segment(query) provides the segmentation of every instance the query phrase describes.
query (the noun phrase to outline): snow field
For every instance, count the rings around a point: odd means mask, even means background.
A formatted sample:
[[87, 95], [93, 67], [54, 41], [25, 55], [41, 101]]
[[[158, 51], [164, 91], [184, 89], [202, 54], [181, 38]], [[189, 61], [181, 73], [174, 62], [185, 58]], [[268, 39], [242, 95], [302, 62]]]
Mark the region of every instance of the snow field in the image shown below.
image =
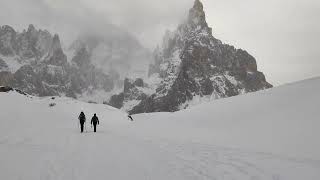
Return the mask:
[[[24, 96], [14, 92], [0, 93], [0, 179], [12, 180], [25, 179], [53, 180], [116, 179], [155, 179], [190, 180], [199, 179], [234, 180], [320, 180], [320, 142], [318, 141], [320, 124], [318, 116], [318, 110], [320, 102], [320, 79], [309, 80], [264, 91], [202, 104], [176, 113], [157, 113], [134, 115], [134, 122], [129, 121], [126, 114], [114, 108], [104, 105], [90, 104], [66, 98], [41, 98]], [[87, 133], [80, 134], [77, 118], [81, 110], [85, 112], [87, 119]], [[97, 133], [93, 133], [89, 123], [94, 112], [98, 114], [101, 123]], [[56, 106], [50, 107], [53, 102]]]

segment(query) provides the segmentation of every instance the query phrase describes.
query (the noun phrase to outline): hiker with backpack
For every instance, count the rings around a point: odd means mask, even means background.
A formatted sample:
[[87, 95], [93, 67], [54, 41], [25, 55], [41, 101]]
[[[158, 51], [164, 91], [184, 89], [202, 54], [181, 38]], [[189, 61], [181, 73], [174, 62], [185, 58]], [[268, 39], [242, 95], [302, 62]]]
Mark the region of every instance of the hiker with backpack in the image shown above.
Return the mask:
[[97, 116], [96, 115], [95, 113], [91, 120], [91, 128], [93, 124], [94, 130], [95, 133], [96, 131], [96, 126], [99, 125], [99, 120]]
[[84, 126], [86, 119], [84, 112], [81, 112], [78, 118], [80, 122], [81, 129], [81, 133], [83, 133], [84, 129]]

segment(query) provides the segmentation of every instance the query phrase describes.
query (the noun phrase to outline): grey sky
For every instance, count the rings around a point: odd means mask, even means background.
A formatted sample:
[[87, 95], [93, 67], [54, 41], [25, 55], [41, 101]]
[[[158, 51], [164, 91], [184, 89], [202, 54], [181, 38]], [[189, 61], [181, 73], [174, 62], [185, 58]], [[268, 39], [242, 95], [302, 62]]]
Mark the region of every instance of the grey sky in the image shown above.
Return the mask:
[[[319, 49], [320, 35], [320, 0], [314, 0], [234, 0], [202, 0], [206, 9], [207, 21], [213, 28], [213, 35], [224, 42], [246, 50], [256, 57], [259, 69], [265, 73], [269, 81], [276, 85], [296, 81], [315, 76], [320, 76], [320, 53]], [[47, 28], [49, 31], [59, 33], [66, 44], [74, 39], [77, 34], [84, 30], [92, 30], [103, 33], [109, 31], [109, 23], [116, 24], [136, 36], [144, 46], [153, 49], [160, 41], [166, 28], [173, 30], [186, 16], [188, 11], [194, 0], [76, 0], [12, 0], [1, 2], [0, 11], [0, 25], [7, 24], [19, 29], [26, 28], [28, 24], [32, 23], [41, 28]]]

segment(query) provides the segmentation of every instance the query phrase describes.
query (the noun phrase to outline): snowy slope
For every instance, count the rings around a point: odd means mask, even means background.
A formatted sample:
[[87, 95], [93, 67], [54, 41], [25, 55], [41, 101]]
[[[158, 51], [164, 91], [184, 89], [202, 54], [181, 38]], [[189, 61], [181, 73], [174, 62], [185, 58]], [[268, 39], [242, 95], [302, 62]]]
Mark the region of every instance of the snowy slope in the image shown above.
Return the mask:
[[[124, 113], [116, 109], [103, 105], [89, 104], [65, 98], [47, 98], [27, 97], [14, 92], [0, 93], [0, 179], [12, 180], [17, 179], [63, 179], [67, 180], [76, 179], [174, 179], [190, 179], [283, 180], [320, 180], [320, 154], [318, 108], [320, 104], [320, 79], [313, 79], [269, 90], [208, 103], [175, 113], [163, 113], [143, 114], [134, 116], [135, 122], [129, 122]], [[96, 134], [92, 133], [92, 129], [87, 125], [88, 133], [80, 134], [77, 125], [77, 117], [82, 108], [85, 112], [88, 119], [94, 112], [100, 117], [101, 123]], [[56, 103], [55, 107], [49, 107], [49, 103]]]
[[[320, 141], [318, 141], [320, 124], [319, 112], [320, 102], [320, 78], [316, 78], [293, 84], [287, 85], [272, 89], [217, 101], [205, 103], [186, 110], [175, 113], [164, 113], [144, 115], [137, 115], [136, 119], [145, 119], [148, 121], [142, 122], [144, 129], [150, 129], [150, 132], [141, 131], [141, 133], [161, 135], [164, 138], [173, 138], [187, 141], [191, 139], [198, 142], [252, 150], [262, 152], [270, 152], [298, 157], [308, 157], [320, 160]], [[160, 132], [165, 130], [165, 134]], [[155, 125], [156, 129], [152, 129]]]

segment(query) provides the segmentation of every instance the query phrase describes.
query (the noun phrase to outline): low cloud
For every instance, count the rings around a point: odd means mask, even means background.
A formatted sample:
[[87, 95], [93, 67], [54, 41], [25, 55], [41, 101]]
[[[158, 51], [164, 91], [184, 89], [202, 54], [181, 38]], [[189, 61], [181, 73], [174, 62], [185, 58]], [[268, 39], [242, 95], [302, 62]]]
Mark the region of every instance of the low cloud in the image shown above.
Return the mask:
[[[257, 0], [202, 0], [205, 6], [208, 22], [213, 28], [213, 35], [225, 42], [247, 50], [257, 58], [259, 69], [265, 73], [270, 81], [276, 85], [320, 75], [320, 53], [319, 49], [320, 35], [320, 26], [319, 22], [320, 12], [320, 0], [271, 0], [267, 1]], [[152, 50], [161, 40], [165, 29], [173, 29], [186, 17], [188, 10], [193, 4], [193, 0], [73, 0], [11, 0], [1, 2], [0, 13], [0, 21], [2, 25], [7, 24], [21, 30], [31, 23], [40, 28], [45, 28], [54, 33], [59, 33], [65, 43], [71, 42], [80, 33], [87, 31], [92, 31], [96, 33], [109, 33], [122, 29], [136, 36], [142, 44]], [[120, 27], [120, 29], [114, 28], [110, 23]]]

